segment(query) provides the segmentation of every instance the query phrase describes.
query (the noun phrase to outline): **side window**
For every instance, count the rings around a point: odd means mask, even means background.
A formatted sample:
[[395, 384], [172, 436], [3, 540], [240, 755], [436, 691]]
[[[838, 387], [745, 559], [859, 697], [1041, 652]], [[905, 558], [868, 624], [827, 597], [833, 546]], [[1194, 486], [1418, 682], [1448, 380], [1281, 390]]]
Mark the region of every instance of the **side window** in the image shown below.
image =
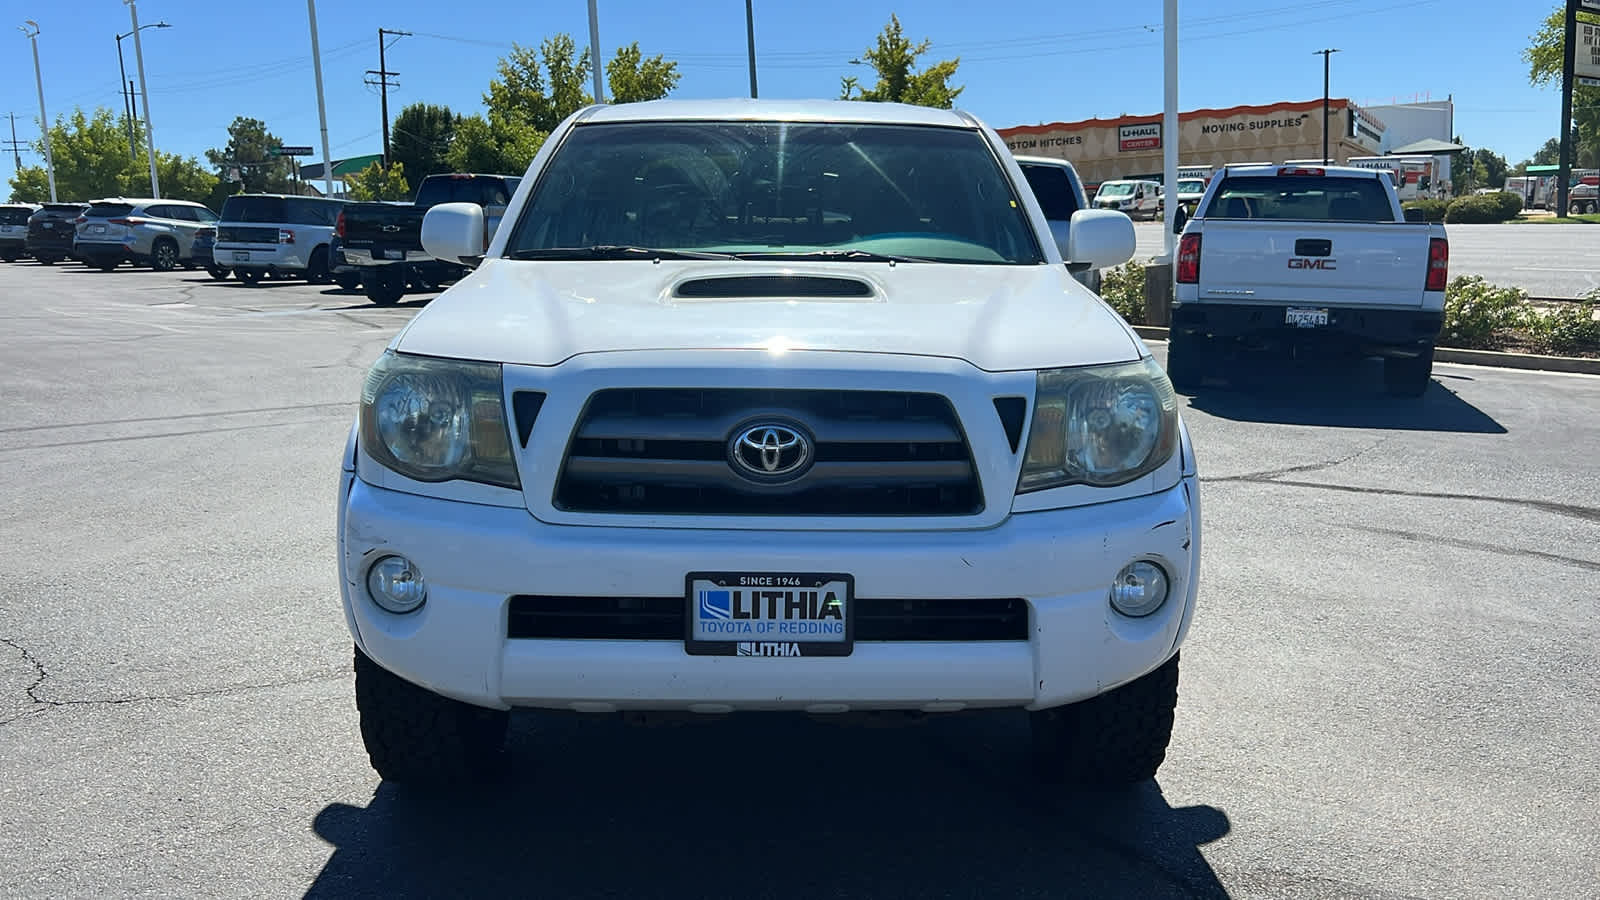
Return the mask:
[[194, 222], [198, 221], [195, 208], [187, 206], [169, 206], [169, 218], [187, 222]]
[[286, 202], [288, 221], [293, 224], [323, 226], [332, 226], [336, 223], [337, 215], [336, 204], [325, 200], [306, 198], [290, 198]]
[[144, 208], [143, 215], [151, 218], [160, 219], [171, 219], [175, 218], [171, 207], [164, 205], [151, 205]]
[[1066, 171], [1056, 166], [1022, 165], [1023, 172], [1044, 213], [1046, 219], [1052, 221], [1067, 221], [1078, 208], [1075, 195]]
[[219, 217], [208, 208], [197, 208], [190, 208], [195, 215], [197, 221], [206, 224], [213, 224], [218, 221]]

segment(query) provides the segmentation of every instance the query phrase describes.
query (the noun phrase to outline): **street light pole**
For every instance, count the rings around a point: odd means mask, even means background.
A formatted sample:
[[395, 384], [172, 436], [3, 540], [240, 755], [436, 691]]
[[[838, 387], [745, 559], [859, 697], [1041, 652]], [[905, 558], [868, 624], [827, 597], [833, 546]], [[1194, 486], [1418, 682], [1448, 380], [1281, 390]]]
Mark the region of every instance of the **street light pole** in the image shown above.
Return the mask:
[[147, 145], [152, 198], [161, 199], [157, 170], [157, 162], [153, 139], [153, 127], [148, 94], [148, 88], [142, 56], [142, 46], [137, 15], [136, 0], [125, 0], [130, 12], [136, 55], [136, 62], [140, 85], [140, 94], [144, 103], [145, 131]]
[[594, 93], [594, 102], [598, 104], [604, 102], [602, 84], [602, 69], [599, 42], [598, 20], [596, 0], [588, 0], [588, 12], [589, 20], [591, 63]]
[[1331, 53], [1340, 52], [1338, 48], [1330, 48], [1314, 52], [1324, 56], [1323, 132], [1322, 140], [1323, 146], [1323, 164], [1327, 166], [1330, 162], [1329, 147], [1330, 65]]
[[46, 164], [50, 198], [52, 203], [57, 201], [56, 185], [53, 164], [53, 158], [50, 140], [50, 125], [46, 111], [37, 43], [37, 38], [40, 32], [38, 24], [32, 20], [26, 20], [25, 25], [18, 28], [31, 40], [41, 114], [41, 130]]
[[753, 0], [746, 0], [747, 28], [747, 40], [749, 67], [750, 93], [751, 99], [758, 98], [755, 43], [753, 24]]
[[[126, 76], [124, 59], [121, 47], [121, 40], [134, 34], [133, 32], [116, 35], [119, 63], [119, 91], [123, 96], [125, 104], [125, 115], [129, 140], [130, 158], [136, 158], [137, 153], [136, 142], [136, 131], [134, 123], [137, 119], [137, 113], [132, 82]], [[168, 28], [172, 26], [162, 21], [142, 26], [140, 28]]]
[[334, 193], [327, 121], [325, 106], [318, 31], [315, 6], [315, 0], [307, 0], [314, 69], [321, 134], [321, 142], [323, 153], [323, 170], [325, 185], [325, 197], [332, 198]]

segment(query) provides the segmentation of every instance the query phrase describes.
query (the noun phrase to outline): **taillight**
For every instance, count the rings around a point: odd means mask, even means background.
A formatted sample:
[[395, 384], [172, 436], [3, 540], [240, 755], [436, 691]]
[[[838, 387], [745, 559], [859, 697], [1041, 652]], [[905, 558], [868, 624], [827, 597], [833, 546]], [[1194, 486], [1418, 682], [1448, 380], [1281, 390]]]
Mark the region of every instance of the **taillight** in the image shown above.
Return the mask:
[[1190, 233], [1182, 236], [1178, 249], [1176, 271], [1176, 282], [1183, 284], [1197, 284], [1199, 275], [1201, 246], [1201, 233]]
[[1324, 176], [1326, 171], [1322, 168], [1292, 167], [1294, 168], [1285, 167], [1278, 170], [1278, 176]]
[[345, 237], [345, 214], [341, 211], [337, 217], [335, 231], [335, 235], [341, 238], [341, 239]]
[[108, 224], [123, 226], [133, 226], [143, 224], [145, 220], [139, 217], [116, 217], [107, 220]]
[[1429, 260], [1425, 286], [1425, 290], [1430, 292], [1446, 290], [1448, 277], [1448, 268], [1449, 252], [1447, 238], [1431, 238], [1429, 248]]
[[295, 232], [285, 229], [280, 229], [278, 235], [278, 243], [283, 244], [295, 244]]
[[73, 220], [74, 224], [83, 224], [87, 222], [87, 217], [83, 215], [80, 215]]

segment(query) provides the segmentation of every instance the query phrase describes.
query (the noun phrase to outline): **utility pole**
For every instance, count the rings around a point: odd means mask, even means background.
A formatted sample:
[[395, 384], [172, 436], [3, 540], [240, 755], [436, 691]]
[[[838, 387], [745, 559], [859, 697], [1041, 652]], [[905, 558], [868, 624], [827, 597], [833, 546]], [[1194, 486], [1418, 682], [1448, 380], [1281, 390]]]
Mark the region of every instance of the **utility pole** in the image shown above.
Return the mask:
[[309, 21], [321, 134], [321, 142], [323, 153], [323, 171], [325, 183], [325, 196], [332, 199], [333, 191], [332, 166], [329, 147], [329, 139], [324, 97], [318, 32], [315, 5], [315, 0], [307, 0]]
[[1177, 194], [1180, 135], [1178, 115], [1179, 97], [1178, 64], [1178, 0], [1165, 0], [1163, 8], [1164, 105], [1162, 126], [1164, 213], [1164, 251], [1169, 264], [1176, 265], [1176, 250], [1179, 235], [1173, 231], [1172, 224], [1179, 204]]
[[590, 37], [590, 50], [594, 92], [593, 101], [597, 104], [604, 103], [602, 81], [602, 69], [599, 42], [598, 20], [596, 0], [588, 0], [588, 10]]
[[753, 24], [753, 0], [746, 0], [747, 28], [747, 41], [749, 65], [750, 97], [755, 100], [758, 96], [756, 66], [755, 42]]
[[411, 36], [410, 32], [378, 28], [380, 64], [379, 70], [367, 70], [366, 74], [377, 76], [377, 82], [367, 79], [365, 83], [380, 87], [382, 123], [382, 164], [386, 173], [389, 167], [390, 151], [390, 123], [387, 104], [387, 92], [390, 87], [398, 87], [398, 84], [391, 84], [388, 79], [401, 73], [386, 70], [385, 51], [385, 41], [387, 35], [402, 36]]
[[9, 113], [8, 116], [10, 120], [11, 128], [11, 139], [8, 143], [10, 148], [14, 155], [14, 161], [16, 173], [20, 174], [21, 163], [20, 158], [20, 150], [21, 144], [16, 137], [15, 122], [15, 117], [14, 113]]
[[1578, 0], [1567, 0], [1565, 15], [1564, 58], [1562, 74], [1562, 94], [1560, 144], [1556, 212], [1557, 216], [1568, 216], [1570, 203], [1569, 186], [1573, 156], [1572, 137], [1572, 106], [1574, 71], [1576, 58], [1577, 22]]
[[1331, 159], [1329, 150], [1330, 64], [1331, 53], [1340, 52], [1337, 48], [1318, 50], [1314, 52], [1324, 56], [1324, 82], [1322, 127], [1323, 135], [1323, 164], [1328, 165]]

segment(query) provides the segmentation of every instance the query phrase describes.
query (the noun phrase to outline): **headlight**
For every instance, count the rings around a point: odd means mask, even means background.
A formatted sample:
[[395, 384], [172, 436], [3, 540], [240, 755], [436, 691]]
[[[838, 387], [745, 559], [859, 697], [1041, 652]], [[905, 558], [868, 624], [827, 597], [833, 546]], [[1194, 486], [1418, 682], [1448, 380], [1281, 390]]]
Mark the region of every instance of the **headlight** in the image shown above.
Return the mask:
[[1114, 486], [1127, 483], [1158, 469], [1170, 459], [1179, 441], [1176, 397], [1164, 371], [1151, 358], [1136, 362], [1093, 367], [1041, 371], [1038, 376], [1035, 406], [1018, 493], [1072, 484]]
[[460, 479], [517, 489], [520, 485], [512, 455], [504, 404], [500, 365], [402, 355], [387, 350], [369, 372], [363, 387], [360, 416], [362, 445], [376, 461], [400, 474], [419, 481], [436, 482]]

